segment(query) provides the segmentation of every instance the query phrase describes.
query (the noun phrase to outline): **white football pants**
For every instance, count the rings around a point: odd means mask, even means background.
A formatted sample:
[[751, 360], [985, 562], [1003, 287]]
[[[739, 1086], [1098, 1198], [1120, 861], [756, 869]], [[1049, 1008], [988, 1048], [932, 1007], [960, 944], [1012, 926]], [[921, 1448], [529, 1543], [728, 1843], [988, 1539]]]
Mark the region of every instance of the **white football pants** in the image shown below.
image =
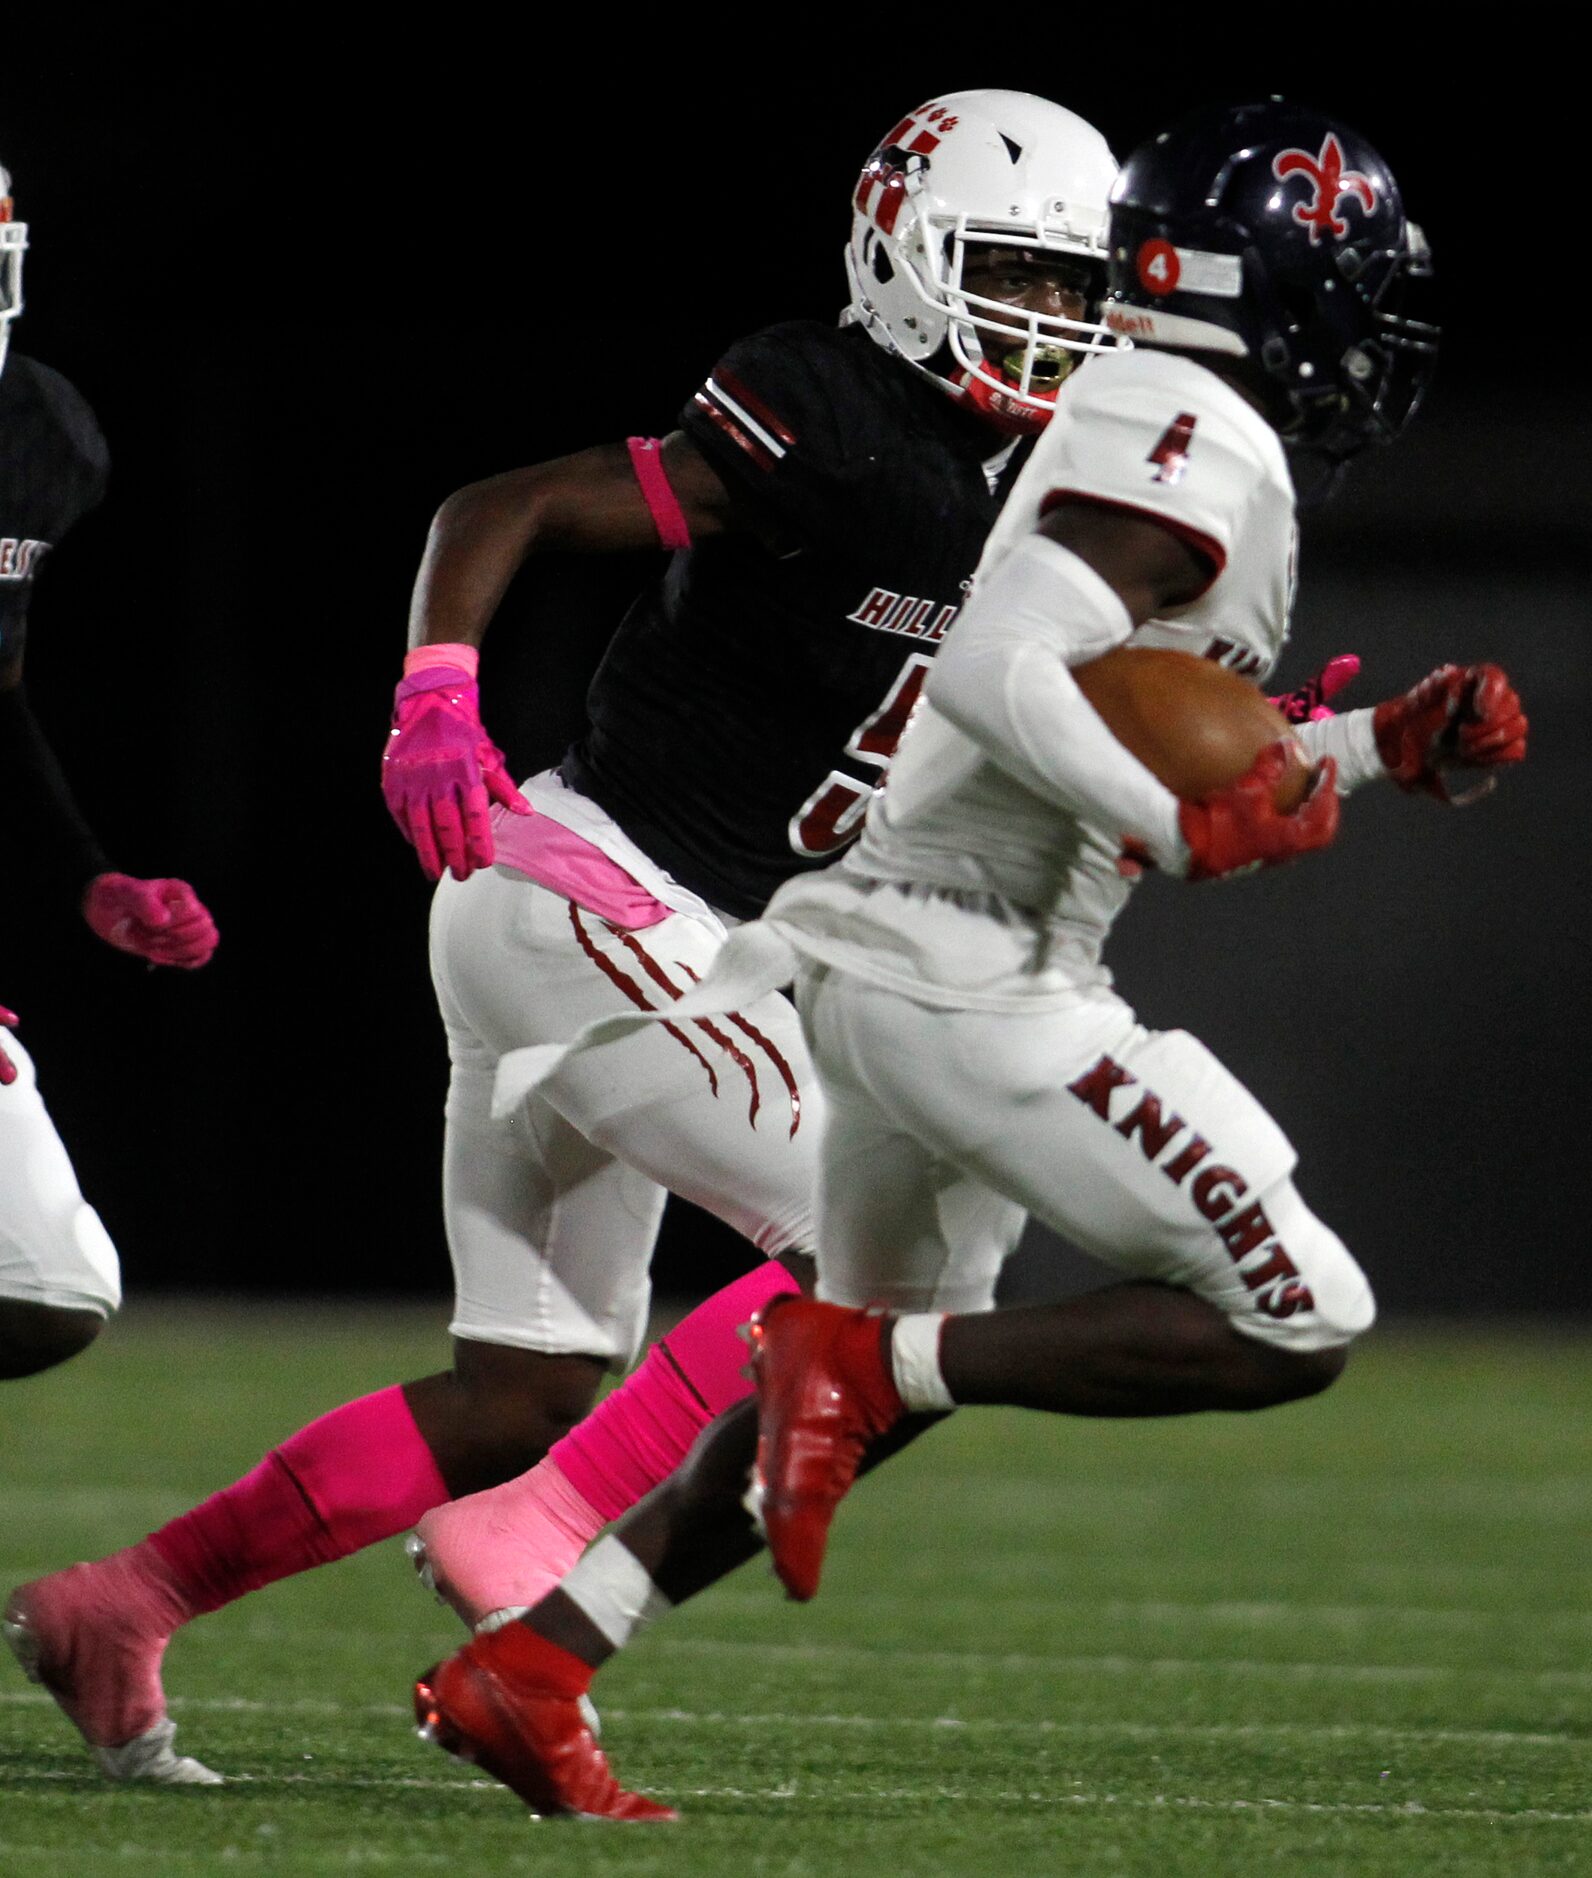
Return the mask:
[[794, 1008], [776, 993], [728, 1017], [648, 1025], [621, 1045], [572, 1056], [504, 1121], [491, 1115], [498, 1059], [513, 1049], [566, 1041], [599, 1017], [666, 1006], [708, 972], [727, 934], [718, 920], [678, 914], [639, 932], [624, 931], [508, 868], [494, 867], [438, 885], [432, 914], [430, 962], [451, 1056], [444, 1158], [444, 1212], [457, 1288], [453, 1336], [543, 1352], [594, 1354], [624, 1368], [641, 1347], [650, 1299], [650, 1260], [667, 1190], [696, 1203], [737, 1229], [763, 1255], [812, 1248], [812, 1199], [822, 1102]]
[[0, 1041], [18, 1071], [16, 1081], [0, 1088], [0, 1298], [111, 1316], [122, 1302], [116, 1249], [94, 1209], [85, 1202], [68, 1156], [38, 1090], [33, 1061], [11, 1031], [5, 1031]]
[[1085, 993], [1067, 1010], [1008, 1015], [934, 1008], [820, 965], [802, 967], [796, 997], [828, 1102], [817, 1193], [820, 1296], [842, 1304], [959, 1312], [989, 1309], [1000, 1269], [1029, 1213], [1124, 1276], [1192, 1289], [1223, 1312], [1236, 1330], [1287, 1349], [1305, 1351], [1342, 1345], [1370, 1326], [1374, 1309], [1367, 1281], [1341, 1242], [1306, 1206], [1292, 1183], [1295, 1150], [1265, 1110], [1198, 1040], [1181, 1031], [1148, 1031], [1114, 992]]

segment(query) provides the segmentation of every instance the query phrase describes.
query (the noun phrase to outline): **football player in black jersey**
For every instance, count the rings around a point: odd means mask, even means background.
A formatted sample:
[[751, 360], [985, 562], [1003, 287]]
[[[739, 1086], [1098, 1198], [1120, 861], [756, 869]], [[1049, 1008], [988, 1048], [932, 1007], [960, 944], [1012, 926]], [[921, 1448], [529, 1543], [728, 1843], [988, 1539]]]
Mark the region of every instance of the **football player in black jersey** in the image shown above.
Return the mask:
[[[1163, 869], [1194, 881], [1248, 870], [1325, 846], [1338, 827], [1338, 786], [1381, 779], [1450, 801], [1525, 757], [1528, 725], [1501, 668], [1442, 666], [1403, 696], [1300, 733], [1320, 769], [1314, 790], [1285, 810], [1275, 796], [1286, 748], [1270, 742], [1244, 777], [1184, 802], [1117, 741], [1074, 678], [1138, 634], [1130, 661], [1177, 636], [1189, 674], [1221, 646], [1268, 672], [1285, 638], [1296, 508], [1285, 438], [1339, 457], [1402, 432], [1432, 371], [1438, 333], [1418, 312], [1429, 258], [1382, 158], [1348, 127], [1276, 100], [1197, 113], [1132, 154], [1112, 195], [1109, 321], [1121, 320], [1137, 346], [1078, 375], [986, 547], [972, 602], [926, 682], [926, 700], [853, 858], [826, 877], [786, 882], [764, 921], [737, 933], [701, 993], [669, 1008], [682, 1027], [788, 973], [833, 1107], [820, 1155], [820, 1299], [775, 1298], [749, 1325], [758, 1401], [727, 1412], [675, 1473], [590, 1549], [549, 1597], [422, 1675], [415, 1706], [424, 1736], [509, 1785], [538, 1815], [665, 1822], [673, 1809], [617, 1784], [581, 1710], [594, 1674], [654, 1621], [767, 1546], [791, 1597], [815, 1593], [831, 1516], [858, 1471], [960, 1404], [1007, 1404], [1096, 1418], [1264, 1408], [1327, 1387], [1374, 1313], [1353, 1256], [1297, 1193], [1292, 1146], [1253, 1096], [1191, 1035], [1146, 1029], [1112, 989], [1100, 949], [1129, 892], [1107, 831], [1130, 830]], [[1114, 1267], [1119, 1282], [1058, 1304], [992, 1309], [1004, 1244], [1026, 1212]], [[647, 1018], [632, 1015], [577, 1043], [613, 1047]]]
[[[252, 1588], [425, 1522], [418, 1545], [439, 1588], [471, 1623], [534, 1601], [598, 1530], [673, 1468], [711, 1417], [747, 1393], [736, 1329], [767, 1299], [807, 1281], [819, 1095], [792, 1007], [774, 996], [719, 1022], [655, 1026], [632, 1043], [570, 1062], [535, 1096], [496, 1086], [499, 1058], [525, 1045], [563, 1042], [603, 1014], [664, 1006], [710, 968], [727, 932], [795, 871], [828, 865], [856, 835], [1007, 491], [1066, 374], [1110, 339], [1095, 322], [1113, 161], [1099, 133], [1059, 105], [988, 90], [934, 99], [892, 128], [858, 179], [846, 262], [852, 291], [841, 325], [781, 324], [731, 346], [664, 439], [604, 445], [460, 489], [439, 510], [416, 584], [409, 651], [382, 773], [388, 805], [434, 879], [433, 972], [452, 1051], [443, 1196], [457, 1285], [453, 1370], [345, 1404], [291, 1437], [248, 1476], [126, 1553], [27, 1586], [12, 1599], [67, 1711], [104, 1754], [168, 1728], [158, 1666], [170, 1630]], [[558, 767], [516, 788], [480, 722], [476, 652], [510, 578], [529, 554], [674, 549], [666, 572], [621, 621], [589, 694], [589, 724]], [[690, 1315], [584, 1423], [604, 1370], [629, 1364], [645, 1332], [650, 1254], [667, 1190], [699, 1202], [741, 1231], [764, 1262]]]
[[[191, 968], [207, 961], [217, 940], [214, 925], [190, 887], [177, 880], [138, 880], [111, 870], [29, 705], [22, 678], [29, 603], [41, 563], [74, 522], [100, 500], [109, 464], [104, 442], [88, 404], [59, 373], [8, 349], [12, 323], [20, 312], [27, 226], [14, 217], [8, 175], [0, 168], [0, 822], [7, 872], [24, 891], [54, 894], [76, 902], [89, 926], [108, 943], [152, 962]], [[31, 1061], [14, 1036], [15, 1015], [0, 1008], [0, 1379], [30, 1375], [66, 1360], [90, 1344], [120, 1300], [117, 1254], [98, 1217], [81, 1196], [69, 1160], [39, 1096]]]

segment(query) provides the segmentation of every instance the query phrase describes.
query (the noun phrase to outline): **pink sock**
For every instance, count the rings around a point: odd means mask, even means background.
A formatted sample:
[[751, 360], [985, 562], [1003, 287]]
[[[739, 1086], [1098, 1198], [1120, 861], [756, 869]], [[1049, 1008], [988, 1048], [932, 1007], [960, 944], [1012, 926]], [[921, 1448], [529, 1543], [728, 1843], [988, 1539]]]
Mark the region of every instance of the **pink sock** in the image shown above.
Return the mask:
[[780, 1262], [770, 1259], [709, 1298], [655, 1346], [635, 1372], [568, 1435], [555, 1444], [548, 1454], [570, 1485], [606, 1524], [635, 1503], [678, 1466], [703, 1428], [722, 1411], [751, 1393], [752, 1385], [742, 1373], [748, 1350], [737, 1333], [759, 1307], [781, 1294], [800, 1291], [796, 1281]]
[[195, 1616], [218, 1608], [259, 1587], [317, 1565], [329, 1563], [405, 1530], [450, 1495], [397, 1385], [340, 1407], [299, 1430], [241, 1479], [149, 1536], [148, 1542], [179, 1582]]

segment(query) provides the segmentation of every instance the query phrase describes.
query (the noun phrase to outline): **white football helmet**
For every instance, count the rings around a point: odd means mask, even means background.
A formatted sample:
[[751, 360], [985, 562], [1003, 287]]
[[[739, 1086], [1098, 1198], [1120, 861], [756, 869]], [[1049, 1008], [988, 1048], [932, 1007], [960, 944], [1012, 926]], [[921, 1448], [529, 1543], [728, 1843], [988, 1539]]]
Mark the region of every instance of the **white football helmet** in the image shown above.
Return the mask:
[[[869, 159], [857, 186], [846, 262], [852, 297], [847, 317], [864, 325], [876, 341], [1012, 432], [1033, 432], [1048, 421], [1060, 383], [1082, 356], [1116, 343], [1103, 325], [1031, 312], [963, 290], [968, 252], [1003, 246], [1079, 257], [1105, 282], [1107, 202], [1118, 168], [1102, 135], [1078, 115], [1036, 95], [1000, 90], [974, 90], [937, 97], [900, 121]], [[984, 338], [992, 334], [1012, 342], [1000, 364], [986, 360]]]
[[3, 369], [9, 342], [11, 323], [22, 310], [22, 262], [27, 243], [27, 225], [14, 220], [9, 173], [0, 165], [0, 371]]

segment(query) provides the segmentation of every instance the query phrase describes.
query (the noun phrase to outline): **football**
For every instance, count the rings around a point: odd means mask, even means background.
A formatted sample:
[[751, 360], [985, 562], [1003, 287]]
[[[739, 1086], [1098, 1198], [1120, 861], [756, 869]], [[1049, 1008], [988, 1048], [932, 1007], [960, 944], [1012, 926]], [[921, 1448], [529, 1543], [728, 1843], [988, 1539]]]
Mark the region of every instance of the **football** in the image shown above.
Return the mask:
[[1183, 800], [1197, 800], [1238, 780], [1265, 746], [1283, 740], [1291, 754], [1274, 799], [1285, 813], [1297, 807], [1307, 792], [1310, 770], [1289, 724], [1253, 683], [1214, 661], [1173, 649], [1124, 646], [1072, 669], [1074, 680], [1111, 731], [1156, 777]]

